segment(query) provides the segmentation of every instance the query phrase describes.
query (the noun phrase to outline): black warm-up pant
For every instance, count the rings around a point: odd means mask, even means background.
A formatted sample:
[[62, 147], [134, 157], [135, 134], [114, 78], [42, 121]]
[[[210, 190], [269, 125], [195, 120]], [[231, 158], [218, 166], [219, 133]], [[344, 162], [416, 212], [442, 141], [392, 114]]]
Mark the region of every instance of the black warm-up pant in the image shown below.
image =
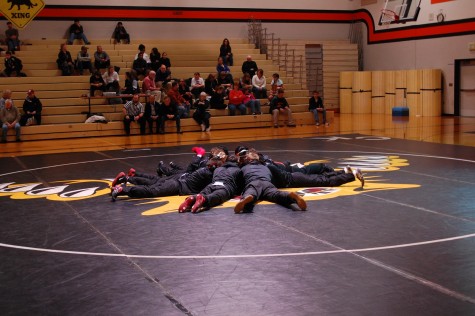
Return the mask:
[[135, 185], [152, 185], [158, 182], [158, 181], [165, 180], [165, 178], [163, 178], [150, 174], [148, 174], [136, 172], [134, 177], [128, 177], [128, 182]]
[[259, 180], [255, 180], [247, 184], [242, 196], [245, 197], [251, 195], [254, 197], [255, 201], [262, 200], [268, 201], [288, 207], [291, 204], [296, 202], [289, 197], [290, 192], [282, 191], [276, 188], [271, 182]]
[[322, 175], [314, 174], [305, 174], [297, 172], [291, 174], [291, 179], [288, 187], [298, 188], [299, 187], [334, 187], [342, 185], [349, 182], [355, 181], [355, 176], [351, 173], [346, 173], [343, 171], [339, 171], [333, 172], [326, 173]]
[[172, 196], [180, 194], [180, 186], [179, 182], [175, 179], [168, 179], [164, 181], [159, 181], [152, 185], [140, 185], [132, 186], [124, 188], [123, 193], [133, 198], [148, 198], [155, 197]]
[[203, 190], [199, 193], [202, 195], [206, 198], [206, 202], [208, 207], [214, 207], [220, 205], [225, 202], [232, 198], [232, 195], [228, 189], [223, 185], [211, 184], [213, 185], [209, 185]]

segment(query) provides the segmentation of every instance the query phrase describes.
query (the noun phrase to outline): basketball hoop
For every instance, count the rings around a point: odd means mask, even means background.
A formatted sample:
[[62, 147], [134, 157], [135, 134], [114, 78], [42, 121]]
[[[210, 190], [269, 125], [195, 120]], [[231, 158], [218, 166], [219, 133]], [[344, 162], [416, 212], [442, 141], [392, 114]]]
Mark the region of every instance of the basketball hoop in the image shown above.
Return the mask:
[[399, 21], [399, 17], [394, 11], [387, 9], [382, 9], [381, 11], [381, 15], [380, 24], [385, 26], [387, 28], [392, 23], [396, 23]]

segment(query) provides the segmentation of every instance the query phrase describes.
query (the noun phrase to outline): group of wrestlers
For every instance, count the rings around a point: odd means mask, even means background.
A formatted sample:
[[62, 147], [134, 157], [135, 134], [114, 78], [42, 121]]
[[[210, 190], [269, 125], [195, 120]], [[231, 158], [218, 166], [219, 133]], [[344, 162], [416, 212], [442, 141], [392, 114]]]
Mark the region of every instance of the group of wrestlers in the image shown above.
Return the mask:
[[181, 213], [188, 212], [197, 213], [219, 205], [236, 196], [240, 196], [240, 200], [234, 207], [234, 213], [251, 213], [257, 201], [269, 201], [290, 208], [292, 204], [296, 204], [301, 211], [308, 209], [305, 201], [298, 193], [279, 190], [283, 188], [319, 187], [335, 187], [359, 179], [363, 188], [364, 184], [364, 178], [360, 168], [353, 169], [348, 166], [338, 171], [323, 163], [314, 163], [300, 167], [289, 162], [278, 162], [252, 148], [240, 145], [235, 149], [234, 154], [230, 154], [227, 148], [223, 146], [213, 147], [208, 154], [205, 149], [200, 147], [193, 147], [192, 151], [196, 154], [186, 169], [172, 162], [167, 165], [160, 161], [157, 168], [157, 174], [149, 174], [141, 173], [132, 168], [126, 173], [121, 171], [114, 179], [111, 186], [112, 201], [116, 201], [117, 197], [126, 195], [132, 198], [147, 198], [180, 195], [187, 197], [177, 210]]

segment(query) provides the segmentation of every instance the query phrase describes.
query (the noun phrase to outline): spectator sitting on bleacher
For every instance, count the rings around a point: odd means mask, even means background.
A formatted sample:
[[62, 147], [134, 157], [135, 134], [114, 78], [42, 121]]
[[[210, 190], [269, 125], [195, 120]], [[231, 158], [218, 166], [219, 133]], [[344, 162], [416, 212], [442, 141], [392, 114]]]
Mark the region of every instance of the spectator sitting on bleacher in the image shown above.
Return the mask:
[[132, 68], [136, 76], [140, 78], [146, 76], [148, 66], [146, 61], [143, 57], [143, 53], [139, 53], [138, 56], [138, 58], [133, 61], [133, 63]]
[[159, 133], [160, 125], [159, 112], [160, 114], [160, 103], [156, 101], [156, 96], [152, 94], [148, 96], [148, 99], [145, 105], [144, 115], [145, 119], [148, 124], [150, 132], [150, 134], [153, 134], [153, 125], [155, 121], [156, 127], [156, 133]]
[[279, 74], [278, 73], [274, 73], [272, 77], [274, 77], [273, 78], [271, 82], [271, 90], [269, 94], [268, 99], [270, 101], [277, 95], [279, 90], [284, 90], [284, 86], [283, 82], [280, 78]]
[[226, 72], [221, 72], [219, 75], [218, 80], [218, 84], [222, 86], [224, 89], [224, 93], [225, 91], [226, 95], [229, 95], [229, 92], [232, 90], [233, 86], [233, 82], [229, 76]]
[[150, 67], [153, 71], [157, 72], [160, 66], [161, 66], [160, 61], [161, 55], [156, 47], [153, 47], [149, 57], [151, 62]]
[[142, 54], [144, 59], [148, 65], [148, 67], [150, 67], [151, 61], [149, 55], [145, 52], [146, 48], [145, 45], [141, 44], [140, 44], [138, 48], [139, 51], [138, 52], [135, 56], [134, 59], [135, 60], [139, 58], [139, 54]]
[[293, 120], [292, 116], [292, 112], [288, 103], [285, 97], [284, 96], [284, 91], [280, 90], [277, 95], [278, 96], [274, 97], [270, 104], [270, 106], [269, 113], [272, 114], [272, 118], [274, 127], [276, 128], [280, 125], [278, 125], [278, 120], [279, 114], [282, 114], [287, 115], [287, 126], [292, 127], [296, 126]]
[[83, 71], [84, 69], [88, 69], [91, 75], [93, 72], [93, 68], [91, 58], [88, 52], [88, 47], [84, 46], [82, 46], [80, 51], [77, 56], [76, 62], [76, 66], [78, 70], [80, 75], [83, 75]]
[[116, 44], [120, 44], [121, 43], [121, 39], [125, 39], [126, 43], [126, 44], [130, 44], [130, 36], [127, 32], [122, 22], [118, 22], [115, 28], [113, 36]]
[[133, 72], [126, 72], [125, 75], [125, 83], [123, 88], [122, 91], [123, 94], [135, 94], [140, 92], [138, 87], [138, 83], [137, 79], [134, 75]]
[[171, 79], [171, 74], [170, 70], [167, 69], [166, 65], [162, 64], [159, 69], [159, 70], [156, 74], [155, 81], [159, 87], [167, 84]]
[[264, 71], [260, 68], [257, 72], [257, 74], [252, 77], [252, 83], [253, 87], [252, 90], [257, 100], [258, 99], [262, 99], [267, 98], [266, 82], [266, 78], [264, 75]]
[[239, 85], [242, 90], [245, 91], [249, 89], [252, 89], [252, 81], [251, 77], [248, 73], [244, 73], [242, 77], [240, 78]]
[[124, 118], [123, 120], [124, 124], [124, 128], [126, 135], [130, 135], [130, 125], [133, 121], [140, 125], [140, 134], [144, 135], [145, 131], [146, 123], [144, 115], [144, 107], [142, 103], [140, 103], [138, 94], [135, 94], [132, 100], [126, 103], [123, 108]]
[[[41, 125], [41, 118], [42, 104], [40, 100], [35, 95], [35, 90], [31, 89], [27, 91], [27, 96], [23, 104], [23, 115], [21, 116], [20, 123], [21, 126], [37, 124], [37, 125]], [[32, 117], [35, 122], [32, 122]]]
[[193, 114], [193, 118], [200, 126], [203, 133], [205, 131], [208, 132], [210, 131], [210, 121], [211, 115], [209, 112], [210, 103], [207, 99], [207, 95], [205, 92], [201, 92], [198, 99], [196, 100], [194, 104], [194, 108], [196, 108], [196, 110]]
[[227, 98], [223, 87], [218, 85], [212, 95], [210, 101], [210, 105], [212, 109], [226, 109], [227, 105], [225, 103], [225, 99]]
[[251, 56], [249, 55], [248, 54], [246, 61], [243, 62], [242, 66], [242, 70], [243, 74], [248, 73], [252, 79], [258, 69], [258, 67], [255, 61], [253, 61]]
[[11, 51], [13, 55], [15, 52], [20, 50], [20, 43], [18, 30], [14, 28], [12, 22], [8, 21], [7, 24], [7, 28], [5, 31], [5, 35], [7, 47], [8, 51]]
[[165, 65], [167, 69], [168, 70], [170, 71], [171, 66], [171, 62], [169, 58], [168, 59], [168, 54], [166, 52], [162, 52], [162, 54], [160, 60], [160, 65]]
[[219, 85], [215, 74], [210, 73], [205, 81], [205, 92], [210, 96], [212, 96], [214, 93], [217, 86]]
[[106, 86], [102, 76], [99, 70], [97, 70], [91, 75], [90, 80], [90, 97], [94, 97], [95, 96], [95, 92], [98, 91], [104, 92], [105, 90], [105, 86]]
[[220, 47], [220, 54], [219, 56], [223, 58], [224, 64], [231, 66], [233, 66], [233, 56], [231, 47], [228, 39], [226, 37], [223, 41], [221, 46]]
[[181, 118], [185, 118], [189, 117], [189, 114], [191, 105], [189, 101], [187, 101], [179, 94], [178, 89], [178, 82], [174, 81], [173, 80], [171, 88], [168, 92], [167, 94], [171, 101], [171, 102], [177, 106], [179, 115]]
[[201, 92], [204, 92], [205, 88], [205, 84], [203, 79], [200, 77], [200, 73], [195, 71], [194, 76], [191, 81], [191, 85], [190, 90], [193, 95], [195, 99], [198, 99], [200, 95]]
[[115, 90], [118, 87], [120, 87], [119, 82], [120, 81], [118, 73], [115, 71], [114, 66], [110, 65], [107, 70], [104, 73], [102, 76], [104, 80], [106, 86], [105, 89], [107, 92], [113, 86]]
[[160, 107], [160, 124], [159, 133], [164, 135], [165, 131], [165, 121], [168, 120], [175, 120], [177, 133], [181, 134], [182, 133], [181, 128], [181, 121], [180, 117], [179, 110], [176, 103], [173, 103], [170, 97], [168, 96], [164, 96], [163, 101], [163, 102]]
[[20, 117], [20, 113], [18, 109], [13, 104], [12, 99], [8, 99], [5, 101], [5, 105], [0, 111], [0, 121], [2, 124], [2, 135], [1, 142], [4, 143], [7, 141], [7, 135], [8, 129], [15, 129], [16, 133], [16, 140], [17, 142], [21, 141], [20, 136], [21, 132], [21, 128], [19, 123]]
[[58, 54], [57, 64], [59, 69], [62, 71], [62, 76], [69, 76], [73, 74], [74, 70], [74, 64], [70, 53], [67, 49], [67, 44], [61, 44], [60, 46], [60, 50]]
[[329, 126], [329, 125], [326, 119], [326, 112], [322, 99], [319, 95], [319, 92], [315, 90], [314, 92], [313, 90], [313, 95], [314, 96], [309, 99], [309, 105], [308, 110], [313, 113], [315, 119], [316, 125], [317, 126], [319, 126], [319, 118], [318, 113], [320, 112], [322, 113], [323, 123], [325, 126]]
[[155, 80], [156, 74], [152, 69], [144, 79], [142, 83], [142, 92], [148, 94], [153, 94], [157, 96], [157, 100], [161, 100], [161, 92], [160, 87], [156, 85]]
[[[4, 107], [6, 100], [11, 99], [12, 93], [12, 91], [8, 89], [7, 89], [3, 91], [2, 98], [0, 100], [0, 110]], [[12, 103], [14, 106], [14, 102], [12, 99]]]
[[94, 66], [96, 70], [108, 68], [110, 65], [110, 58], [108, 54], [104, 51], [103, 52], [102, 46], [97, 46], [97, 49], [95, 53], [94, 54], [95, 61], [94, 62]]
[[233, 77], [231, 73], [230, 68], [226, 65], [224, 64], [223, 59], [224, 58], [219, 57], [218, 59], [218, 63], [216, 67], [217, 73], [220, 74], [224, 72], [228, 75], [232, 83], [233, 81]]
[[90, 44], [84, 33], [83, 27], [80, 23], [79, 19], [75, 19], [73, 24], [70, 26], [69, 31], [69, 38], [67, 43], [70, 45], [73, 44], [74, 39], [82, 39], [85, 44], [88, 45]]
[[5, 77], [10, 77], [14, 76], [19, 77], [24, 77], [27, 75], [20, 71], [23, 69], [22, 61], [18, 58], [12, 55], [13, 54], [9, 51], [8, 50], [5, 54], [5, 59], [4, 64], [5, 68], [4, 70], [0, 75], [0, 76]]
[[247, 108], [250, 108], [252, 115], [261, 114], [262, 114], [260, 100], [256, 99], [253, 94], [250, 88], [243, 90], [244, 95], [244, 99], [243, 102]]
[[179, 93], [186, 101], [191, 102], [192, 102], [192, 96], [193, 96], [188, 85], [187, 84], [186, 80], [182, 79], [179, 80], [179, 85], [178, 89]]
[[246, 107], [243, 102], [244, 98], [244, 94], [243, 93], [239, 88], [239, 86], [237, 82], [233, 85], [234, 89], [230, 91], [229, 96], [229, 101], [228, 105], [229, 115], [233, 117], [236, 113], [236, 109], [239, 109], [241, 115], [245, 115], [246, 113]]

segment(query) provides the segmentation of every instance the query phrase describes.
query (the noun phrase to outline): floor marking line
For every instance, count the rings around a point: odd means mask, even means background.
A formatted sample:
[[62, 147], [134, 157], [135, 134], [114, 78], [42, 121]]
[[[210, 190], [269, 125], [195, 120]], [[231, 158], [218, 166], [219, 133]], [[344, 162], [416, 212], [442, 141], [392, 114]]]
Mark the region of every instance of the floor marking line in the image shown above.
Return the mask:
[[[470, 297], [458, 292], [454, 291], [439, 284], [433, 282], [390, 265], [374, 259], [365, 256], [358, 253], [366, 250], [362, 249], [358, 250], [351, 250], [343, 251], [374, 265], [375, 265], [387, 271], [391, 272], [437, 291], [463, 301], [475, 304], [475, 298]], [[263, 219], [290, 230], [301, 234], [331, 247], [344, 250], [343, 248], [309, 234], [301, 231], [293, 227], [285, 225], [280, 222], [261, 216], [257, 216]], [[418, 244], [426, 244], [430, 241], [417, 243], [406, 244], [406, 246]], [[368, 248], [369, 252], [375, 248]]]
[[[317, 251], [312, 252], [292, 253], [259, 254], [229, 255], [185, 255], [181, 256], [171, 255], [137, 255], [121, 253], [103, 253], [61, 250], [14, 245], [12, 244], [0, 243], [0, 247], [15, 249], [52, 253], [97, 256], [120, 257], [154, 259], [212, 259], [245, 258], [281, 257], [300, 256], [347, 253], [352, 253], [376, 251], [412, 247], [430, 244], [440, 243], [465, 239], [471, 238], [475, 237], [475, 233], [439, 239], [403, 244], [377, 247], [350, 249], [339, 248], [339, 250]], [[308, 235], [315, 239], [316, 237]], [[337, 246], [328, 243], [328, 245]]]
[[425, 212], [437, 215], [454, 219], [461, 220], [466, 222], [475, 223], [475, 220], [470, 219], [462, 217], [460, 217], [431, 210], [423, 207], [416, 206], [409, 204], [396, 201], [380, 197], [374, 196], [370, 194], [363, 193], [362, 195], [375, 199], [394, 204], [414, 209], [424, 212]]

